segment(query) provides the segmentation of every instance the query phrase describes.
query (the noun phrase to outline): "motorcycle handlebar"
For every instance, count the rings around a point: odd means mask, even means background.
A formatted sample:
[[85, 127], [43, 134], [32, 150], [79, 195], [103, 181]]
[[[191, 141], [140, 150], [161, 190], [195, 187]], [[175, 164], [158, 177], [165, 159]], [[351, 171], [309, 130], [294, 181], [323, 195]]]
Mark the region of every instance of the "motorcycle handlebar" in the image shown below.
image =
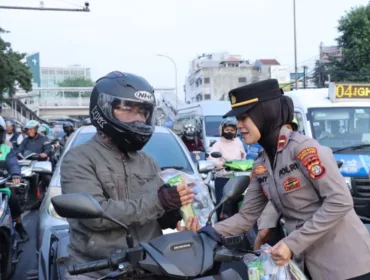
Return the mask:
[[121, 263], [126, 260], [127, 252], [128, 251], [122, 251], [124, 252], [110, 257], [106, 259], [99, 260], [86, 263], [72, 265], [68, 267], [68, 271], [70, 275], [75, 275], [102, 270], [104, 269], [108, 269], [115, 270], [118, 266]]
[[110, 267], [110, 259], [106, 259], [102, 260], [94, 261], [90, 262], [81, 264], [72, 265], [68, 267], [68, 271], [70, 275], [75, 275], [87, 273], [96, 271], [106, 269]]

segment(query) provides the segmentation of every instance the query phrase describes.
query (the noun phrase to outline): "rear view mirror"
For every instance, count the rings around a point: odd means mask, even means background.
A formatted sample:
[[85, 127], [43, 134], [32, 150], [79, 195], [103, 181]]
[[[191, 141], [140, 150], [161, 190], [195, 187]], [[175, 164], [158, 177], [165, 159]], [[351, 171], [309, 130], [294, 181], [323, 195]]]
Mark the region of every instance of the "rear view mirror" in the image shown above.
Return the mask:
[[84, 193], [71, 193], [69, 194], [59, 195], [52, 198], [51, 200], [55, 210], [59, 216], [66, 218], [88, 219], [97, 218], [101, 218], [104, 216], [104, 212], [100, 205], [90, 194]]
[[203, 160], [199, 160], [197, 164], [199, 174], [200, 173], [207, 173], [214, 170], [216, 167], [215, 163], [211, 162], [212, 161]]
[[237, 176], [239, 177], [235, 177], [228, 180], [224, 187], [224, 192], [223, 190], [224, 197], [226, 197], [230, 199], [233, 199], [238, 197], [242, 195], [247, 188], [249, 184], [250, 180], [250, 176]]
[[211, 155], [213, 158], [221, 158], [222, 157], [222, 153], [218, 152], [212, 152]]

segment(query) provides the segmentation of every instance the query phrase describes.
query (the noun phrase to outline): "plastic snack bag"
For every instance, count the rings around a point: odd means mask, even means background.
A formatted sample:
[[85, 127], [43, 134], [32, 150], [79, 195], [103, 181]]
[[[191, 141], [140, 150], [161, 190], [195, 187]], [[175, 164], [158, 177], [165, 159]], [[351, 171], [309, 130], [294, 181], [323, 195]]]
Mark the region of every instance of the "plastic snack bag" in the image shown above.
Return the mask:
[[[188, 205], [181, 207], [181, 211], [182, 217], [185, 223], [190, 216], [197, 216], [199, 220], [199, 223], [201, 226], [205, 226], [208, 219], [209, 214], [214, 207], [214, 205], [210, 196], [208, 188], [201, 179], [195, 179], [187, 174], [178, 170], [174, 169], [167, 169], [160, 172], [159, 174], [163, 181], [173, 187], [180, 184], [188, 184], [188, 186], [193, 188], [194, 192], [194, 198], [192, 203]], [[216, 214], [212, 218], [212, 224], [217, 222]]]
[[277, 266], [272, 259], [270, 254], [265, 252], [272, 247], [267, 244], [261, 246], [261, 250], [262, 254], [257, 258], [252, 255], [248, 254], [244, 257], [244, 261], [248, 267], [248, 272], [249, 280], [308, 280], [307, 278], [293, 261], [290, 261], [287, 265], [283, 266]]

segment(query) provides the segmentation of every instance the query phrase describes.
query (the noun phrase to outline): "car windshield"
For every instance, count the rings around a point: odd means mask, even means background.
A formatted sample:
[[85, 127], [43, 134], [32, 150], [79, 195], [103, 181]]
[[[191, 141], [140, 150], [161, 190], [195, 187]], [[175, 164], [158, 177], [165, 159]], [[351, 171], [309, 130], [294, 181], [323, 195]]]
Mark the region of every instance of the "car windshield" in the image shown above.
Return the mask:
[[[179, 143], [173, 135], [169, 133], [159, 133], [155, 132], [149, 141], [144, 147], [143, 150], [145, 151], [154, 158], [161, 168], [164, 167], [180, 167], [181, 171], [189, 173], [193, 173], [192, 168], [182, 148]], [[73, 142], [71, 143], [71, 147], [74, 147], [83, 143], [91, 139], [95, 134], [95, 132], [86, 132], [84, 133], [78, 133], [75, 138]], [[167, 151], [169, 152], [162, 152]]]
[[205, 126], [206, 136], [211, 137], [220, 137], [220, 132], [219, 128], [221, 123], [223, 120], [222, 116], [206, 116], [205, 119]]
[[64, 129], [54, 129], [54, 138], [56, 138], [61, 139], [65, 134], [66, 133], [62, 130]]
[[334, 151], [342, 148], [364, 145], [359, 152], [363, 152], [365, 148], [368, 152], [370, 148], [365, 145], [370, 143], [370, 107], [337, 107], [335, 108], [312, 108], [308, 110], [309, 115], [311, 122], [312, 133], [314, 138], [322, 145], [331, 147]]
[[220, 137], [220, 125], [225, 119], [221, 116], [206, 116], [204, 120], [205, 120], [205, 124], [206, 136], [211, 137]]

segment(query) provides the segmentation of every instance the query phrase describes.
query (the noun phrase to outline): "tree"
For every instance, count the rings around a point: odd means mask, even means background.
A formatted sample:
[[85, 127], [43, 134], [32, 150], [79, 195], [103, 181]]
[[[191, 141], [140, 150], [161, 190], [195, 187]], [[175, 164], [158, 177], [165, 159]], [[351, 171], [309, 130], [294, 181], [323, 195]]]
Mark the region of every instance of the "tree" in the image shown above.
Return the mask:
[[[32, 90], [32, 74], [29, 70], [28, 66], [22, 61], [25, 58], [26, 54], [15, 52], [12, 48], [10, 43], [5, 41], [0, 36], [0, 96], [2, 99], [2, 95], [7, 91], [10, 97], [14, 95], [18, 86], [28, 92], [28, 91]], [[0, 34], [9, 32], [0, 28]]]
[[321, 88], [326, 87], [325, 82], [326, 81], [328, 76], [328, 72], [324, 63], [320, 63], [320, 59], [315, 62], [315, 66], [312, 74], [310, 78], [312, 80], [316, 87]]
[[88, 79], [84, 77], [77, 77], [75, 78], [68, 78], [66, 79], [62, 82], [58, 83], [58, 86], [63, 87], [90, 87], [94, 86], [94, 82], [90, 79]]
[[370, 81], [370, 2], [365, 6], [360, 6], [352, 9], [345, 15], [339, 21], [338, 31], [340, 32], [340, 36], [337, 38], [338, 46], [342, 48], [343, 52], [343, 56], [342, 60], [333, 61], [333, 66], [330, 72], [334, 80], [350, 81], [357, 82], [365, 82]]

